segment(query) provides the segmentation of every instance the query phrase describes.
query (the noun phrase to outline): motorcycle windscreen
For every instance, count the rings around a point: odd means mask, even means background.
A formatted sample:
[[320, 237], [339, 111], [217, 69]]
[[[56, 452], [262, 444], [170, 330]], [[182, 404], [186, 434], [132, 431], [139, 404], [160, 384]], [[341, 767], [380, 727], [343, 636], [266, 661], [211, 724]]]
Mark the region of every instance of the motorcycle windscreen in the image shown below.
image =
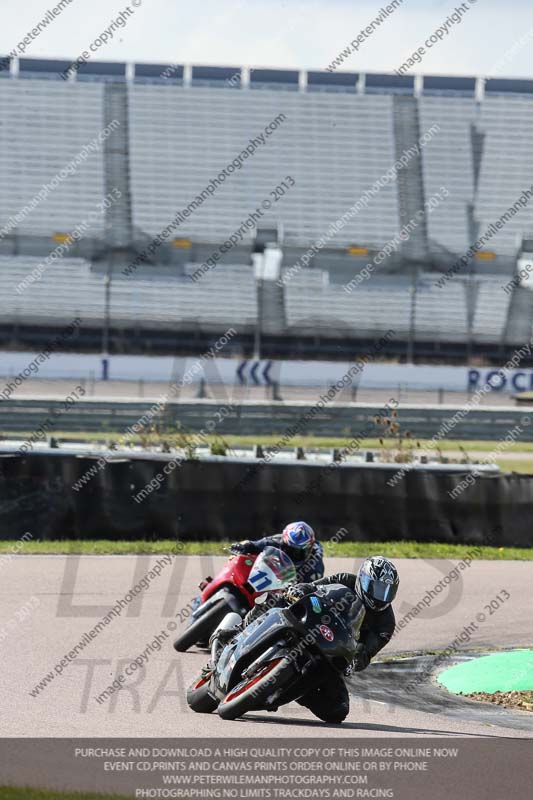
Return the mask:
[[278, 590], [296, 581], [296, 570], [292, 561], [286, 553], [274, 547], [267, 547], [257, 558], [249, 575], [248, 580], [255, 592], [260, 593]]
[[242, 679], [242, 670], [241, 661], [244, 657], [246, 666], [277, 639], [289, 627], [286, 619], [280, 609], [273, 608], [245, 627], [239, 636], [235, 644], [228, 644], [221, 655], [216, 668], [219, 673], [221, 685], [230, 688]]
[[397, 586], [393, 584], [378, 580], [377, 580], [366, 574], [360, 575], [361, 587], [366, 594], [371, 598], [380, 602], [389, 603], [393, 601], [396, 594]]

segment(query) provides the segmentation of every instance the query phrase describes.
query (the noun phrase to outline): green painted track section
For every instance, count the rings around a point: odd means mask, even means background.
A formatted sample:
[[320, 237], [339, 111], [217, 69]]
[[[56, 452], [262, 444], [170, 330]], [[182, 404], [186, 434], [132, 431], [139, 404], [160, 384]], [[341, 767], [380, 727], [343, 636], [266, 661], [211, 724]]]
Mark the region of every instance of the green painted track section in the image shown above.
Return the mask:
[[533, 650], [521, 650], [509, 652], [493, 654], [472, 659], [449, 668], [440, 673], [436, 680], [452, 693], [459, 694], [469, 694], [475, 692], [484, 692], [488, 693], [533, 690]]

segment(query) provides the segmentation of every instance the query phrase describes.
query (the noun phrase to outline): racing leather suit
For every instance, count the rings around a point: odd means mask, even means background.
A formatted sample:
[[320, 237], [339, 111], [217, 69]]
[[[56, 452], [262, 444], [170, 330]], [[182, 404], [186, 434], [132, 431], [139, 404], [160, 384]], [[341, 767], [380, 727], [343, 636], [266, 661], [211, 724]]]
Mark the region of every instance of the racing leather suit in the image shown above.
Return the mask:
[[[359, 671], [366, 668], [374, 656], [390, 641], [395, 629], [395, 616], [391, 605], [379, 612], [366, 608], [366, 612], [360, 632], [357, 663], [353, 665], [353, 671]], [[314, 584], [320, 586], [331, 584], [341, 584], [355, 592], [356, 575], [344, 572], [316, 580]]]

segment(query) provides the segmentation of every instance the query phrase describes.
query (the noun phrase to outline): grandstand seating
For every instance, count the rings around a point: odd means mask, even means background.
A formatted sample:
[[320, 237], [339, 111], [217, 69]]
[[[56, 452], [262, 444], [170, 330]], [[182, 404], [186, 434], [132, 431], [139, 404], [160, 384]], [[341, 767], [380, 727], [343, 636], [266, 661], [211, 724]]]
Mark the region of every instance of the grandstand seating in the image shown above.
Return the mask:
[[[396, 76], [208, 67], [171, 65], [129, 65], [98, 62], [65, 83], [58, 75], [63, 62], [22, 59], [1, 73], [0, 179], [7, 190], [0, 196], [0, 307], [5, 322], [54, 326], [80, 315], [88, 327], [104, 324], [104, 269], [80, 258], [65, 258], [48, 268], [40, 280], [18, 295], [14, 287], [51, 251], [53, 233], [66, 232], [87, 221], [111, 186], [120, 186], [123, 198], [113, 217], [96, 216], [86, 232], [92, 248], [72, 250], [77, 255], [103, 254], [104, 245], [126, 261], [141, 250], [277, 117], [277, 129], [181, 224], [175, 235], [191, 241], [188, 249], [161, 248], [162, 261], [183, 265], [187, 257], [199, 261], [226, 240], [265, 199], [260, 227], [280, 230], [293, 263], [391, 167], [408, 139], [438, 123], [440, 130], [424, 147], [416, 168], [380, 189], [368, 205], [331, 238], [314, 263], [293, 275], [284, 288], [263, 292], [262, 326], [265, 334], [338, 336], [344, 331], [354, 338], [378, 335], [390, 327], [414, 341], [499, 343], [509, 341], [511, 296], [500, 288], [510, 278], [524, 234], [533, 230], [533, 201], [503, 226], [486, 248], [497, 253], [494, 262], [475, 262], [470, 284], [462, 274], [435, 287], [435, 269], [447, 268], [533, 184], [533, 156], [528, 145], [533, 119], [533, 81], [489, 80], [485, 88], [474, 78]], [[222, 329], [231, 323], [251, 331], [257, 319], [257, 289], [251, 268], [234, 264], [247, 260], [256, 231], [248, 230], [234, 253], [195, 283], [170, 268], [146, 265], [127, 278], [116, 268], [112, 286], [110, 311], [113, 327], [173, 330]], [[416, 253], [402, 249], [349, 295], [341, 288], [352, 276], [354, 260], [345, 252], [348, 244], [368, 247], [369, 258], [398, 234], [413, 206], [439, 192], [443, 185], [450, 193], [417, 231], [422, 240]], [[13, 227], [8, 223], [117, 115], [122, 121], [113, 152], [103, 144]], [[296, 183], [276, 202], [269, 193], [289, 174]], [[418, 270], [414, 314], [410, 273], [402, 265]], [[412, 130], [403, 124], [398, 111], [412, 114]], [[528, 330], [528, 319], [512, 330]], [[42, 259], [17, 254], [42, 252]], [[1, 236], [5, 225], [14, 236]]]
[[471, 245], [471, 235], [468, 222], [468, 205], [474, 202], [474, 174], [470, 136], [471, 126], [475, 117], [475, 104], [472, 98], [435, 96], [419, 98], [420, 127], [423, 132], [436, 123], [441, 130], [425, 146], [423, 156], [424, 190], [427, 198], [439, 192], [441, 186], [445, 186], [450, 193], [449, 197], [428, 216], [427, 222], [430, 245], [438, 244], [453, 253], [464, 253]]
[[[481, 233], [514, 204], [525, 189], [529, 189], [533, 184], [533, 151], [530, 144], [533, 125], [533, 97], [523, 96], [488, 95], [482, 104], [479, 125], [485, 136], [480, 178], [475, 207]], [[515, 256], [520, 246], [522, 233], [533, 226], [533, 201], [526, 208], [518, 212], [491, 240], [490, 249], [497, 252]]]
[[[315, 270], [311, 272], [302, 271], [288, 284], [286, 294], [288, 325], [297, 329], [319, 327], [322, 333], [330, 329], [333, 336], [345, 330], [355, 337], [365, 338], [378, 336], [389, 328], [393, 329], [398, 337], [404, 338], [409, 335], [411, 324], [411, 281], [403, 276], [372, 276], [348, 293], [341, 286], [329, 283], [327, 272]], [[465, 295], [461, 281], [451, 281], [442, 288], [434, 287], [434, 275], [419, 276], [417, 284], [414, 324], [415, 339], [422, 341], [463, 341], [467, 334], [467, 320]]]
[[[411, 280], [402, 276], [373, 276], [348, 293], [341, 286], [329, 283], [327, 271], [302, 271], [288, 283], [286, 292], [288, 325], [297, 329], [319, 327], [323, 329], [331, 328], [334, 335], [345, 329], [360, 337], [377, 336], [389, 327], [395, 330], [399, 336], [407, 336], [410, 330]], [[441, 287], [435, 286], [435, 274], [423, 273], [417, 279], [414, 313], [414, 339], [421, 341], [463, 341], [468, 337], [467, 283], [458, 277]], [[503, 293], [501, 279], [487, 276], [476, 280], [477, 299], [471, 333], [474, 342], [500, 342], [504, 334], [511, 295]]]
[[[129, 92], [132, 203], [134, 226], [155, 235], [167, 225], [175, 210], [185, 208], [226, 165], [278, 115], [287, 116], [261, 147], [218, 187], [215, 193], [181, 226], [184, 235], [218, 241], [233, 233], [264, 198], [272, 202], [272, 208], [262, 217], [261, 224], [283, 222], [286, 243], [304, 245], [323, 234], [395, 160], [391, 97], [342, 94], [282, 92], [271, 89], [243, 92], [228, 88], [133, 85]], [[392, 238], [398, 229], [397, 188], [392, 184], [380, 191], [367, 210], [360, 213], [332, 241], [338, 245], [362, 241], [379, 246]], [[273, 202], [269, 192], [289, 174], [297, 184], [277, 202]]]
[[[241, 332], [254, 326], [257, 316], [256, 290], [252, 271], [246, 266], [224, 265], [223, 269], [208, 272], [196, 283], [187, 278], [144, 272], [127, 277], [117, 274], [112, 281], [110, 312], [113, 328], [130, 327], [172, 329], [199, 326], [202, 330], [217, 329], [233, 323]], [[390, 327], [400, 336], [408, 336], [410, 328], [411, 282], [403, 276], [373, 276], [349, 294], [339, 285], [330, 283], [327, 271], [303, 270], [286, 285], [287, 333], [293, 335], [320, 329], [322, 335], [348, 332], [357, 337], [377, 336]], [[17, 293], [16, 288], [42, 261], [36, 258], [0, 256], [0, 313], [7, 324], [66, 325], [76, 316], [80, 316], [85, 327], [101, 326], [104, 320], [105, 298], [104, 274], [91, 270], [90, 262], [76, 258], [65, 258], [45, 270], [41, 278]], [[458, 278], [441, 288], [434, 287], [434, 275], [420, 275], [417, 284], [415, 315], [415, 340], [460, 341], [467, 336], [466, 300], [463, 282]], [[478, 298], [472, 333], [475, 341], [499, 341], [503, 335], [510, 296], [502, 292], [500, 279], [483, 278], [478, 284]], [[186, 271], [191, 274], [199, 265], [189, 264]]]
[[511, 295], [502, 291], [502, 278], [486, 276], [478, 282], [478, 290], [473, 326], [473, 338], [478, 341], [497, 342], [501, 341], [504, 336], [508, 319], [508, 315]]
[[[265, 224], [283, 223], [287, 244], [304, 246], [323, 234], [394, 161], [395, 149], [392, 101], [396, 92], [413, 92], [413, 80], [381, 75], [336, 75], [308, 72], [305, 91], [298, 90], [298, 72], [274, 70], [250, 70], [250, 90], [242, 90], [238, 68], [192, 67], [192, 85], [185, 85], [183, 66], [137, 65], [135, 81], [127, 80], [132, 220], [136, 231], [155, 236], [178, 210], [184, 207], [275, 117], [285, 113], [286, 118], [259, 149], [182, 226], [183, 235], [214, 242], [230, 235], [285, 174], [293, 175], [297, 185], [264, 215]], [[441, 130], [423, 149], [424, 192], [428, 198], [446, 184], [451, 197], [428, 217], [429, 241], [453, 254], [462, 254], [471, 242], [475, 224], [480, 233], [504, 211], [533, 180], [533, 159], [527, 144], [533, 118], [533, 96], [528, 82], [490, 81], [481, 103], [475, 99], [474, 79], [426, 78], [427, 85], [418, 100], [421, 132], [437, 122]], [[4, 110], [0, 139], [0, 178], [11, 189], [0, 197], [0, 229], [104, 127], [104, 94], [106, 81], [125, 80], [125, 65], [96, 63], [88, 81], [84, 72], [66, 83], [58, 78], [60, 62], [26, 59], [20, 61], [20, 78], [0, 81], [0, 101]], [[19, 235], [37, 235], [72, 229], [92, 211], [104, 191], [104, 161], [102, 147], [20, 222], [16, 231]], [[399, 230], [397, 188], [394, 184], [381, 190], [367, 210], [359, 213], [331, 242], [336, 246], [360, 242], [376, 248], [392, 238]], [[493, 239], [494, 251], [514, 256], [522, 229], [533, 226], [533, 205], [513, 218]], [[103, 225], [99, 219], [91, 232], [101, 236]], [[359, 77], [365, 93], [355, 92]], [[475, 147], [481, 148], [477, 165]]]
[[[241, 266], [225, 266], [223, 275], [215, 270], [206, 274], [196, 284], [187, 277], [153, 275], [146, 271], [127, 277], [120, 275], [114, 276], [111, 286], [110, 317], [114, 328], [164, 328], [174, 330], [182, 328], [219, 329], [233, 325], [241, 332], [254, 325], [257, 313], [255, 282], [250, 268]], [[105, 274], [91, 271], [91, 263], [83, 259], [65, 258], [46, 269], [41, 278], [17, 294], [16, 288], [41, 261], [35, 258], [0, 256], [0, 313], [5, 323], [52, 326], [67, 325], [75, 316], [80, 316], [84, 327], [103, 325], [105, 310]], [[191, 273], [199, 265], [190, 265]]]
[[[0, 231], [8, 222], [9, 218], [18, 213], [64, 168], [104, 129], [103, 100], [103, 85], [99, 83], [88, 84], [26, 79], [0, 81], [0, 105], [2, 109], [2, 124], [0, 128], [0, 180], [3, 190], [0, 194]], [[101, 147], [78, 166], [74, 174], [69, 175], [50, 191], [47, 198], [22, 218], [17, 227], [8, 231], [21, 235], [50, 235], [58, 231], [70, 231], [89, 217], [105, 194], [103, 149]], [[104, 218], [100, 214], [88, 228], [87, 235], [100, 235], [104, 227]]]

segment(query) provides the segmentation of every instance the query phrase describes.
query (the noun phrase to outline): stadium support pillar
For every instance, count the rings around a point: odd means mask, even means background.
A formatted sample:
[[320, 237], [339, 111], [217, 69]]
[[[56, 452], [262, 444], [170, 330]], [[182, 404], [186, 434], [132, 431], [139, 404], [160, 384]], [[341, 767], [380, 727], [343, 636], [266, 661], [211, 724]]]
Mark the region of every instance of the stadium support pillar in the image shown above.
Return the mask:
[[[397, 185], [400, 228], [408, 225], [425, 206], [425, 194], [423, 177], [422, 154], [418, 152], [410, 158], [407, 164], [398, 172]], [[393, 97], [394, 119], [395, 155], [398, 160], [406, 153], [415, 151], [421, 136], [417, 99], [411, 96], [398, 95]], [[428, 239], [426, 219], [422, 218], [411, 231], [407, 239], [401, 244], [401, 255], [406, 259], [420, 263], [428, 260]]]
[[261, 360], [261, 338], [262, 328], [263, 306], [263, 280], [260, 278], [256, 278], [257, 294], [257, 317], [254, 335], [254, 359]]
[[407, 363], [410, 364], [414, 363], [414, 349], [416, 330], [416, 314], [417, 292], [417, 270], [414, 264], [411, 268], [410, 306], [409, 324], [409, 328], [407, 348]]
[[[411, 274], [410, 323], [406, 357], [409, 364], [413, 362], [416, 336], [416, 310], [418, 273], [421, 266], [427, 265], [429, 260], [427, 227], [425, 216], [411, 230], [407, 239], [402, 243], [400, 252], [403, 262], [403, 267], [407, 266]], [[425, 208], [425, 196], [421, 153], [417, 152], [399, 172], [397, 181], [399, 220], [400, 229], [410, 225], [413, 219], [418, 219], [417, 214]], [[400, 159], [405, 153], [414, 151], [420, 138], [420, 127], [417, 97], [399, 95], [393, 97], [395, 148], [396, 159]]]
[[256, 283], [257, 315], [254, 333], [254, 348], [253, 357], [257, 360], [261, 360], [261, 340], [262, 328], [263, 306], [263, 286], [264, 264], [264, 252], [252, 253], [252, 261]]
[[123, 251], [131, 245], [133, 237], [130, 180], [129, 121], [127, 85], [119, 83], [110, 83], [105, 85], [104, 104], [105, 122], [107, 126], [115, 125], [104, 144], [105, 182], [106, 194], [119, 191], [121, 195], [106, 209], [105, 230], [106, 243], [111, 251]]
[[104, 307], [104, 324], [102, 330], [102, 380], [108, 380], [109, 354], [110, 324], [110, 300], [111, 296], [112, 266], [108, 261], [108, 271], [104, 279], [105, 294]]

